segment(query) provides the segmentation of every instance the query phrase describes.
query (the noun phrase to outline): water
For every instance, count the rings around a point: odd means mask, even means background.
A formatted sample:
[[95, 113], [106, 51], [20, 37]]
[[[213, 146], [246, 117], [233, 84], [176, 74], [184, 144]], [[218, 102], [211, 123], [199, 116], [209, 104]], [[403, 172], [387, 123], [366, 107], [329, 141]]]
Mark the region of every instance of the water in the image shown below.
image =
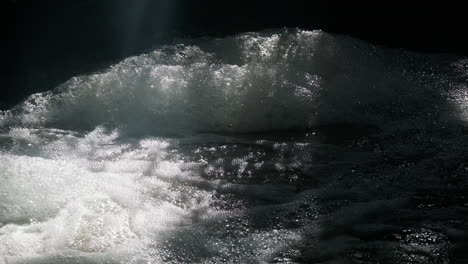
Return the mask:
[[462, 263], [466, 259], [468, 198], [466, 194], [468, 175], [468, 59], [446, 55], [426, 55], [377, 47], [352, 38], [315, 31], [283, 29], [222, 38], [186, 39], [125, 60], [93, 75], [75, 77], [49, 92], [31, 95], [25, 102], [0, 114], [0, 263], [376, 263]]

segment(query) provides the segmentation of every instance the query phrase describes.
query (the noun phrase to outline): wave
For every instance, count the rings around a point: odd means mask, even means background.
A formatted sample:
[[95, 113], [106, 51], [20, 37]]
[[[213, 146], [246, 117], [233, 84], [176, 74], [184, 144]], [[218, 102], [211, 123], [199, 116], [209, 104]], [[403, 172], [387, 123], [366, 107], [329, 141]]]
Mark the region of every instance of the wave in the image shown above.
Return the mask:
[[73, 78], [51, 91], [32, 95], [23, 103], [12, 109], [1, 114], [3, 125], [36, 126], [92, 130], [98, 125], [117, 126], [130, 133], [180, 134], [206, 131], [215, 132], [258, 132], [274, 130], [303, 129], [334, 123], [351, 123], [382, 124], [391, 120], [416, 116], [434, 109], [434, 104], [440, 104], [439, 96], [443, 78], [440, 73], [441, 64], [439, 58], [377, 47], [349, 37], [329, 34], [321, 31], [307, 31], [295, 29], [284, 29], [265, 32], [249, 33], [223, 38], [184, 39], [175, 44], [163, 46], [145, 54], [129, 58], [98, 73]]

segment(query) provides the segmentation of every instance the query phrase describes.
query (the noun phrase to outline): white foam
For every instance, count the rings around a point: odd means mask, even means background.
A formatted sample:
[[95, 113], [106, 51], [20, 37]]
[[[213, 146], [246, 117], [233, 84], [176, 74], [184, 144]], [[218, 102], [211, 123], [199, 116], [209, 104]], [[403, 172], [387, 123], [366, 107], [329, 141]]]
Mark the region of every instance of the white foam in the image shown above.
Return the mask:
[[[142, 237], [150, 237], [152, 232], [165, 230], [184, 221], [182, 218], [201, 203], [184, 204], [185, 209], [172, 204], [170, 199], [177, 199], [180, 192], [168, 190], [170, 182], [153, 178], [159, 174], [147, 173], [164, 155], [167, 141], [156, 139], [145, 139], [131, 148], [128, 144], [116, 144], [117, 131], [106, 133], [101, 127], [81, 138], [64, 132], [55, 135], [56, 139], [48, 142], [37, 134], [43, 132], [50, 135], [54, 132], [35, 130], [17, 129], [10, 132], [11, 137], [28, 141], [26, 148], [38, 143], [40, 157], [20, 155], [0, 154], [0, 172], [1, 180], [0, 195], [1, 207], [0, 222], [4, 224], [0, 229], [0, 254], [10, 259], [42, 256], [70, 250], [85, 253], [95, 253], [112, 251], [127, 247], [137, 250], [146, 246]], [[179, 163], [165, 165], [165, 176], [172, 174], [180, 174]], [[199, 191], [198, 199], [209, 199], [206, 195]]]

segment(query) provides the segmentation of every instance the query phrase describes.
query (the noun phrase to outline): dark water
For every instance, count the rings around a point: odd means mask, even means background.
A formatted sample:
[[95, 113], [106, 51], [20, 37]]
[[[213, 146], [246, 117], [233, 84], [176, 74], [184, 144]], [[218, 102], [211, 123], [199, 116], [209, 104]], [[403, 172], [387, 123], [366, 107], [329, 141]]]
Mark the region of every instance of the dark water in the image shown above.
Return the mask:
[[322, 32], [284, 29], [275, 31], [245, 34], [219, 39], [186, 39], [175, 45], [161, 47], [144, 55], [129, 58], [99, 73], [73, 78], [50, 92], [32, 95], [23, 103], [0, 115], [0, 263], [466, 263], [468, 199], [467, 194], [468, 168], [468, 62], [466, 58], [443, 55], [424, 55], [398, 50], [383, 49], [351, 38]]

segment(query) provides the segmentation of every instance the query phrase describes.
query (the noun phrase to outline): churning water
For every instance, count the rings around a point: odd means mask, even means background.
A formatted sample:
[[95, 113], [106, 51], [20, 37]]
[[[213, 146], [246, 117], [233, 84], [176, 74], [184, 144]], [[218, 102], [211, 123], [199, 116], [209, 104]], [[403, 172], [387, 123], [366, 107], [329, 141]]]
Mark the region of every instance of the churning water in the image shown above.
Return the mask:
[[0, 263], [315, 263], [331, 261], [342, 263], [436, 263], [463, 262], [467, 242], [468, 188], [468, 59], [446, 55], [426, 55], [377, 47], [352, 38], [315, 31], [285, 29], [216, 39], [181, 40], [178, 44], [163, 46], [145, 54], [129, 58], [101, 72], [73, 78], [51, 91], [32, 95], [24, 103], [0, 114]]

